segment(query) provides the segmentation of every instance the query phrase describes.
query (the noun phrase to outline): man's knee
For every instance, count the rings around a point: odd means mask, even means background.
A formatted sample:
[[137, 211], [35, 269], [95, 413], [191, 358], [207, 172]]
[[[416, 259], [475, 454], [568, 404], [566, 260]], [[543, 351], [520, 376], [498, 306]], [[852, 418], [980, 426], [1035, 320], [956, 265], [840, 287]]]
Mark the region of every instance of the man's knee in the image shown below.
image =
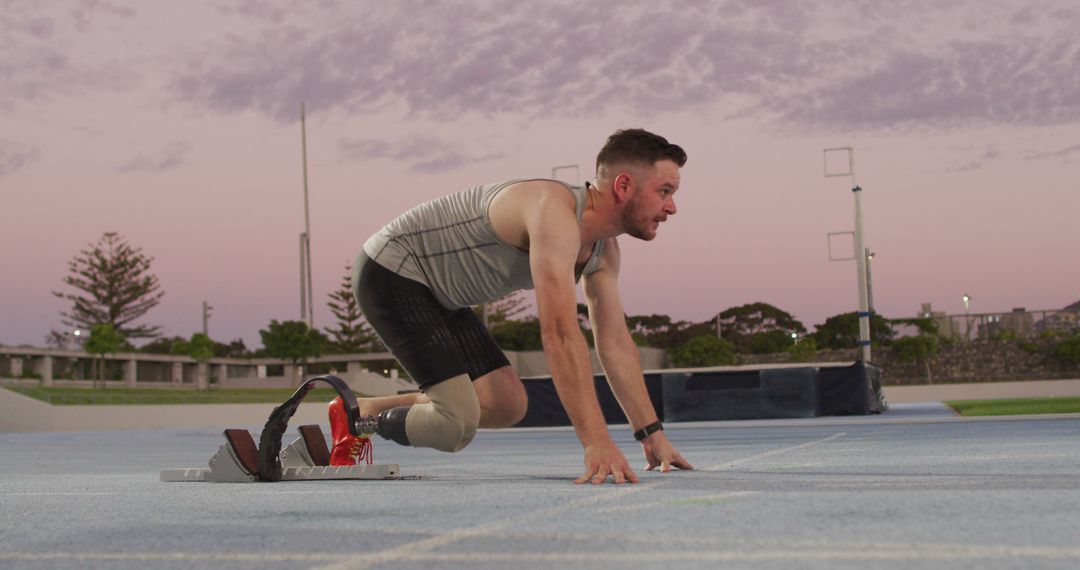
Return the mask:
[[528, 405], [528, 396], [522, 385], [521, 389], [515, 393], [513, 397], [508, 400], [505, 405], [502, 414], [502, 427], [510, 427], [519, 423], [526, 416]]
[[475, 391], [467, 375], [462, 375], [435, 385], [425, 391], [430, 402], [413, 406], [405, 420], [405, 428], [410, 444], [419, 447], [428, 447], [448, 452], [459, 451], [469, 444], [475, 436], [480, 422], [480, 405]]

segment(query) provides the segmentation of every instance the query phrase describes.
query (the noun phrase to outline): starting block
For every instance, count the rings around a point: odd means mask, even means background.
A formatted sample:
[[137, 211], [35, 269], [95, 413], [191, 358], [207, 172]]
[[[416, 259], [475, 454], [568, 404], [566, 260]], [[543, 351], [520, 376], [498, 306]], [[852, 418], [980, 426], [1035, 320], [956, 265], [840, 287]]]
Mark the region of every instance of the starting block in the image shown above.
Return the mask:
[[[281, 481], [340, 480], [382, 480], [399, 478], [399, 468], [398, 464], [334, 466], [329, 466], [329, 453], [322, 431], [318, 425], [299, 426], [300, 437], [281, 451], [280, 458], [282, 468]], [[160, 482], [255, 482], [260, 480], [258, 452], [253, 437], [249, 431], [241, 429], [227, 429], [224, 433], [227, 442], [210, 458], [208, 468], [168, 469], [160, 471]]]
[[322, 430], [316, 425], [299, 426], [300, 438], [281, 450], [281, 438], [287, 427], [287, 423], [316, 382], [325, 382], [335, 389], [341, 397], [346, 410], [350, 433], [357, 436], [361, 435], [357, 426], [360, 418], [356, 397], [342, 379], [328, 375], [311, 378], [304, 382], [289, 399], [272, 411], [262, 431], [259, 446], [247, 429], [225, 429], [226, 442], [210, 460], [208, 468], [179, 469], [161, 470], [160, 477], [161, 482], [233, 482], [321, 480], [400, 479], [398, 464], [329, 466], [330, 455]]

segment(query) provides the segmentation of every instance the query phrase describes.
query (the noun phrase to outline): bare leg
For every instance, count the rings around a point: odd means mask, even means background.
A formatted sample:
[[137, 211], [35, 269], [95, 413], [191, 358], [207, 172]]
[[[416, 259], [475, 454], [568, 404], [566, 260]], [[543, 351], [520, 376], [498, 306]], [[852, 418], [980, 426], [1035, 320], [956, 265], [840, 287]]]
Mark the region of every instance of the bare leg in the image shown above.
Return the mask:
[[526, 412], [528, 401], [524, 386], [520, 378], [511, 366], [506, 366], [495, 370], [477, 379], [473, 383], [480, 403], [481, 411], [479, 427], [484, 428], [500, 428], [513, 426], [523, 418]]

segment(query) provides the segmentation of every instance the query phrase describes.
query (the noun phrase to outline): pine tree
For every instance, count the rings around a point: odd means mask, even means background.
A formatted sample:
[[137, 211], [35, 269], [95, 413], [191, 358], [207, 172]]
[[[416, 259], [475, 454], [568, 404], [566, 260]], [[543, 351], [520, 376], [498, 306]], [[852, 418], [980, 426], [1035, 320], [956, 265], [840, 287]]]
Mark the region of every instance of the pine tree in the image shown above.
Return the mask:
[[53, 292], [54, 296], [71, 301], [72, 309], [61, 313], [63, 325], [88, 330], [99, 324], [109, 324], [127, 339], [156, 338], [160, 333], [160, 326], [131, 325], [159, 303], [164, 293], [156, 276], [149, 272], [153, 258], [143, 254], [141, 248], [133, 248], [116, 232], [106, 232], [96, 243], [83, 250], [69, 262], [69, 274], [62, 281], [84, 294]]
[[337, 351], [344, 354], [348, 354], [360, 352], [373, 348], [381, 349], [381, 345], [369, 327], [356, 301], [352, 290], [351, 279], [351, 265], [346, 264], [345, 273], [339, 288], [329, 294], [330, 300], [327, 304], [337, 321], [334, 328], [327, 327], [323, 329], [330, 335], [332, 348]]

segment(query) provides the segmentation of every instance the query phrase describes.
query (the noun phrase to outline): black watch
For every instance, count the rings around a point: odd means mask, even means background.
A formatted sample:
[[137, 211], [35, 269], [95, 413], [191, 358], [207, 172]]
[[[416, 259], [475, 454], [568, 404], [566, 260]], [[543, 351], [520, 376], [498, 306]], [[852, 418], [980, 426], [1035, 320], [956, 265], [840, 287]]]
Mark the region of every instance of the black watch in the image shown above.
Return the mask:
[[642, 441], [652, 434], [658, 431], [662, 431], [664, 429], [663, 424], [659, 421], [658, 421], [644, 427], [641, 429], [634, 432], [634, 437], [638, 442]]

